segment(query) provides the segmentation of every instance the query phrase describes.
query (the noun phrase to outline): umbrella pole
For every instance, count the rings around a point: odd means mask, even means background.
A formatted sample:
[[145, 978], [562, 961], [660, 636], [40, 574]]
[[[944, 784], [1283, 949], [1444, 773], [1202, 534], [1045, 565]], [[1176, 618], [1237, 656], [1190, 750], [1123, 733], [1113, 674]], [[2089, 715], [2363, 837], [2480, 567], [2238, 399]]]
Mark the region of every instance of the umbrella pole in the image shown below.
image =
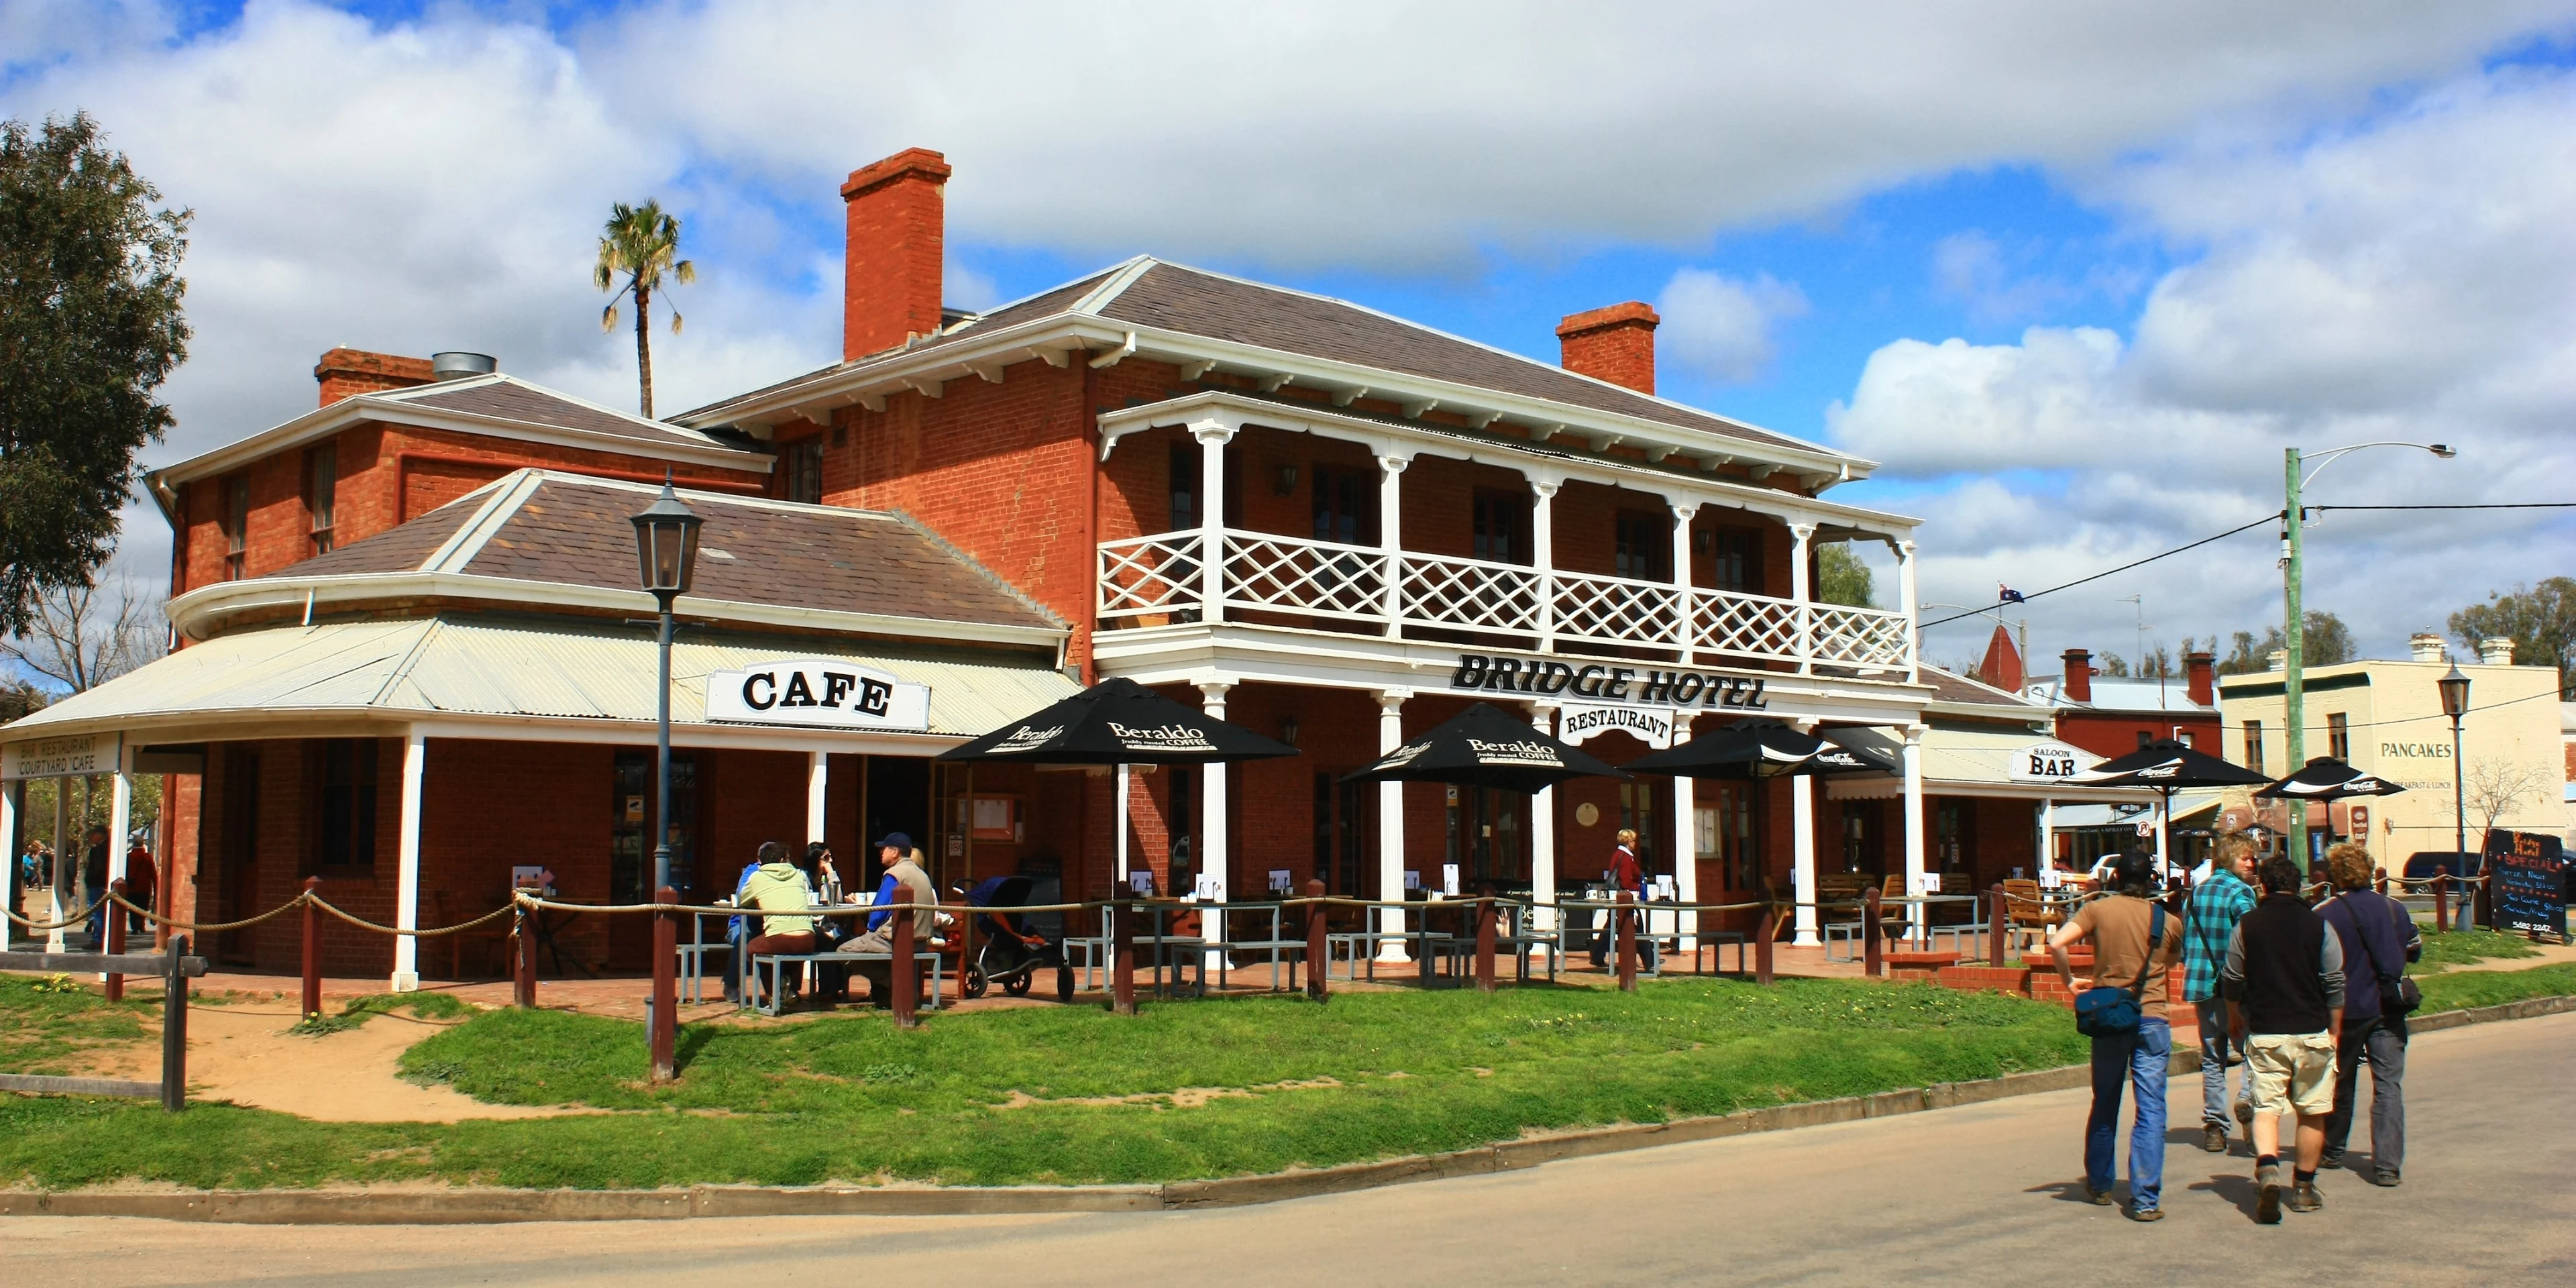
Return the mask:
[[2159, 817], [2158, 844], [2159, 880], [2170, 880], [2173, 866], [2171, 855], [2171, 809], [2172, 787], [2160, 789], [2161, 805]]
[[1115, 859], [1115, 894], [1124, 894], [1129, 883], [1130, 768], [1125, 762], [1115, 765], [1114, 775]]

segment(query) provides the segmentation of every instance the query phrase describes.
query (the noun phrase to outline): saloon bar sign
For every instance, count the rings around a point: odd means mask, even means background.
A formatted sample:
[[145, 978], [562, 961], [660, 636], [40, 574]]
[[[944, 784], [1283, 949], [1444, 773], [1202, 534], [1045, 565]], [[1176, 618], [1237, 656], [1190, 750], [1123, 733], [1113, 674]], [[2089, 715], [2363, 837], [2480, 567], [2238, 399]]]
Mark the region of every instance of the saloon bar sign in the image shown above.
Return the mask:
[[2012, 751], [2007, 770], [2008, 780], [2018, 783], [2051, 783], [2071, 779], [2083, 766], [2083, 755], [2070, 745], [2050, 740], [2039, 740]]
[[905, 682], [885, 672], [840, 659], [801, 659], [762, 663], [743, 670], [710, 672], [705, 683], [707, 720], [759, 724], [918, 731], [927, 730], [929, 687]]
[[1592, 663], [1576, 666], [1562, 661], [1519, 658], [1505, 655], [1461, 653], [1450, 684], [1453, 690], [1493, 691], [1512, 694], [1565, 695], [1599, 704], [1623, 703], [1647, 707], [1692, 707], [1761, 710], [1768, 708], [1763, 677], [1725, 676], [1689, 670], [1667, 670]]

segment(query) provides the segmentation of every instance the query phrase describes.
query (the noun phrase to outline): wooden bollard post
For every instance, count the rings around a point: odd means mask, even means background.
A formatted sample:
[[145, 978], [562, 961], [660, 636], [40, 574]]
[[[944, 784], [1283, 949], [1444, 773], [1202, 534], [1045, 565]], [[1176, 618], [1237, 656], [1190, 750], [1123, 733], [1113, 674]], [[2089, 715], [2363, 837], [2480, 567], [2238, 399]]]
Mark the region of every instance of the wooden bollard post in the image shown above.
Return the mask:
[[513, 932], [517, 948], [514, 975], [514, 1004], [521, 1009], [535, 1009], [537, 1005], [537, 943], [535, 920], [540, 912], [523, 903], [517, 906]]
[[914, 938], [914, 915], [910, 909], [912, 900], [910, 890], [899, 883], [889, 898], [892, 956], [890, 975], [892, 1009], [898, 1028], [917, 1028], [918, 985]]
[[299, 1013], [302, 1018], [312, 1018], [320, 1014], [322, 1007], [321, 974], [319, 956], [319, 912], [315, 902], [321, 882], [318, 877], [307, 877], [303, 884], [304, 901], [301, 911], [301, 954], [302, 988]]
[[1874, 886], [1863, 891], [1863, 923], [1861, 928], [1864, 944], [1865, 975], [1874, 978], [1884, 975], [1884, 958], [1880, 932], [1881, 892]]
[[2008, 899], [2003, 886], [1999, 883], [1990, 890], [1989, 934], [1989, 965], [1998, 969], [2007, 965], [2006, 942], [2010, 917]]
[[[125, 910], [112, 900], [105, 909], [105, 952], [111, 955], [119, 955], [125, 951]], [[111, 970], [104, 975], [104, 991], [106, 1000], [113, 1002], [123, 999], [123, 975]], [[109, 891], [117, 900], [124, 897], [125, 883], [122, 877], [109, 882]]]
[[1635, 992], [1635, 929], [1631, 915], [1632, 906], [1630, 893], [1623, 889], [1617, 892], [1614, 908], [1618, 985], [1621, 991]]
[[2463, 900], [2463, 920], [2470, 919], [2473, 911], [2474, 917], [2470, 927], [2482, 926], [2493, 931], [2496, 927], [2492, 898], [2492, 883], [2483, 872], [2475, 884], [2472, 894]]
[[2450, 929], [2449, 906], [2447, 891], [2449, 879], [2447, 873], [2438, 873], [2433, 880], [2434, 900], [2434, 915], [2437, 932], [2447, 933]]
[[1329, 949], [1327, 907], [1321, 901], [1325, 895], [1325, 884], [1320, 880], [1310, 880], [1306, 885], [1307, 896], [1314, 901], [1307, 905], [1306, 951], [1307, 993], [1311, 999], [1321, 1003], [1329, 999]]
[[655, 903], [666, 906], [653, 913], [653, 942], [652, 1017], [649, 1036], [651, 1077], [654, 1082], [667, 1082], [676, 1079], [676, 1021], [677, 891], [665, 885], [655, 891]]
[[162, 1098], [164, 1110], [175, 1113], [185, 1108], [188, 983], [183, 965], [191, 943], [186, 934], [173, 934], [168, 942], [162, 1072]]
[[1754, 952], [1755, 983], [1768, 987], [1774, 981], [1774, 940], [1777, 933], [1777, 912], [1775, 906], [1765, 903], [1759, 922]]
[[1490, 993], [1496, 991], [1496, 923], [1497, 913], [1491, 896], [1479, 897], [1476, 943], [1476, 983], [1481, 992]]

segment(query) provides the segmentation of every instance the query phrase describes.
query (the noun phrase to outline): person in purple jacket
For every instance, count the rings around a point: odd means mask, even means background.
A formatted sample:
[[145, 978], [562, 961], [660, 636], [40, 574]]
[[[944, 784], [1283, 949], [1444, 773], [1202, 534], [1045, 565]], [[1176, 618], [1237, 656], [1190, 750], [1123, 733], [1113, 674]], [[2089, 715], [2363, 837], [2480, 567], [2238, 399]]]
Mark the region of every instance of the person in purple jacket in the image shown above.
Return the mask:
[[2407, 1035], [2404, 1015], [2387, 1013], [2406, 964], [2419, 960], [2423, 941], [2406, 907], [2373, 890], [2374, 867], [2364, 847], [2348, 842], [2331, 847], [2327, 855], [2329, 878], [2337, 893], [2317, 908], [2319, 914], [2340, 940], [2349, 983], [2345, 991], [2344, 1021], [2337, 1048], [2337, 1072], [2333, 1110], [2327, 1121], [2320, 1167], [2340, 1168], [2356, 1113], [2358, 1065], [2366, 1058], [2372, 1073], [2371, 1157], [2373, 1183], [2388, 1188], [2400, 1184], [2404, 1150], [2404, 1112], [2402, 1091]]

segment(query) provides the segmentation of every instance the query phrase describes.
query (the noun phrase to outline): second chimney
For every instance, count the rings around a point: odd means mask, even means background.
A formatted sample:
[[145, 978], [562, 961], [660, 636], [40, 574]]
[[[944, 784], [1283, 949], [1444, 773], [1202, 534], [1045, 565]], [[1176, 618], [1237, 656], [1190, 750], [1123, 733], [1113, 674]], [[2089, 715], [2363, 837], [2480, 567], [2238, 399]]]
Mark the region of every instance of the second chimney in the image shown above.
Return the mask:
[[841, 190], [846, 207], [844, 361], [903, 346], [913, 336], [935, 334], [941, 326], [944, 242], [944, 185], [952, 171], [939, 152], [914, 147], [851, 173]]
[[1652, 308], [1643, 302], [1632, 301], [1564, 317], [1556, 331], [1561, 343], [1561, 364], [1565, 369], [1649, 394], [1655, 392], [1655, 355], [1654, 332], [1661, 320]]
[[2195, 651], [2184, 654], [2189, 702], [2205, 707], [2215, 706], [2214, 677], [2215, 654], [2207, 651]]
[[319, 406], [328, 406], [350, 396], [429, 384], [434, 379], [431, 360], [340, 347], [322, 354], [313, 372], [319, 386]]
[[2479, 643], [2479, 656], [2481, 664], [2491, 666], [2513, 666], [2516, 643], [2511, 637], [2493, 636], [2481, 639]]
[[2446, 650], [2442, 637], [2431, 632], [2419, 632], [2410, 637], [2410, 654], [2413, 661], [2421, 663], [2440, 663], [2445, 660]]
[[2063, 671], [2061, 694], [2067, 701], [2090, 703], [2092, 696], [2090, 682], [2092, 675], [2089, 649], [2074, 648], [2065, 650], [2062, 655]]

